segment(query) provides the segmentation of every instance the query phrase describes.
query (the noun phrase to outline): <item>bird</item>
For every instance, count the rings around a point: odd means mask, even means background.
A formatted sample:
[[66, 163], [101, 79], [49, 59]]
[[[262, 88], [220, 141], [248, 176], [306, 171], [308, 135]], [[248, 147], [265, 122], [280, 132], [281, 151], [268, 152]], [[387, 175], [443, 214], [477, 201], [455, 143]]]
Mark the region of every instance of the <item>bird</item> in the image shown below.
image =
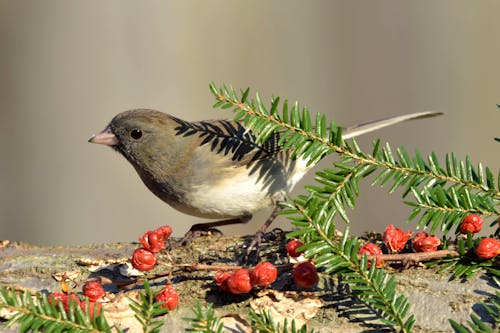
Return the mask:
[[[175, 209], [186, 214], [206, 219], [214, 219], [214, 222], [201, 223], [193, 225], [188, 233], [222, 225], [248, 222], [254, 213], [270, 207], [275, 207], [270, 216], [258, 230], [245, 252], [247, 256], [253, 248], [257, 248], [265, 231], [275, 218], [281, 206], [278, 204], [283, 201], [301, 179], [313, 166], [308, 164], [306, 159], [292, 157], [291, 150], [283, 150], [279, 142], [280, 132], [275, 132], [263, 143], [258, 143], [254, 134], [250, 128], [246, 128], [242, 122], [224, 119], [220, 120], [187, 121], [166, 113], [149, 109], [132, 109], [116, 115], [103, 130], [89, 138], [89, 142], [109, 146], [122, 155], [130, 162], [145, 185], [152, 193]], [[343, 139], [347, 139], [405, 121], [436, 116], [443, 113], [431, 111], [424, 111], [375, 120], [343, 129], [342, 134]]]

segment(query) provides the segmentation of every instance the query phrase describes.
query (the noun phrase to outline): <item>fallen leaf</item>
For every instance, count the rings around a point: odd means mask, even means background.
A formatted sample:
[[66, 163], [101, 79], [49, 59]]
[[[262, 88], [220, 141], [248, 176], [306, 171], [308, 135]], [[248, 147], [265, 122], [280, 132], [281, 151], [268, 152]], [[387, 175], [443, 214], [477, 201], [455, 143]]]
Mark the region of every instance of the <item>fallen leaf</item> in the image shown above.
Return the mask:
[[139, 292], [135, 291], [130, 292], [118, 294], [111, 302], [102, 304], [102, 307], [104, 311], [104, 315], [110, 325], [110, 326], [115, 325], [125, 331], [132, 332], [142, 332], [142, 327], [139, 321], [135, 317], [135, 313], [129, 306], [130, 302], [130, 298], [136, 300], [140, 299], [138, 298]]
[[295, 320], [297, 327], [301, 327], [309, 320], [316, 316], [316, 315], [323, 304], [322, 301], [311, 293], [299, 293], [290, 291], [288, 292], [283, 292], [275, 290], [263, 290], [257, 294], [257, 298], [250, 302], [250, 307], [259, 314], [262, 311], [268, 311], [274, 320], [282, 322], [286, 319], [289, 324], [291, 320]]
[[113, 270], [117, 265], [125, 264], [128, 260], [128, 258], [110, 259], [96, 259], [84, 258], [80, 258], [77, 260], [77, 264], [84, 266], [88, 266], [90, 268], [88, 268], [90, 272], [96, 272], [105, 269], [109, 270]]
[[221, 318], [221, 322], [223, 323], [224, 329], [226, 332], [231, 333], [251, 333], [252, 331], [247, 321], [240, 316], [238, 315], [226, 315]]

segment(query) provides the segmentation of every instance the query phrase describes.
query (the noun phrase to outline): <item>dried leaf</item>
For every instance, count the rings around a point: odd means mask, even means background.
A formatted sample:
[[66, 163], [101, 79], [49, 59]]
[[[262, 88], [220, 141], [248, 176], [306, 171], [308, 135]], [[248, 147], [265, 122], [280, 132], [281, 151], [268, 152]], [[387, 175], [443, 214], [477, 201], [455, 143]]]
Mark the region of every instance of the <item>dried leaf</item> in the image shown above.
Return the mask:
[[303, 325], [309, 320], [316, 316], [323, 303], [319, 298], [309, 293], [285, 292], [274, 290], [263, 290], [257, 294], [257, 298], [250, 302], [251, 307], [255, 312], [269, 311], [274, 320], [283, 322], [285, 318], [289, 322], [294, 319], [299, 327]]

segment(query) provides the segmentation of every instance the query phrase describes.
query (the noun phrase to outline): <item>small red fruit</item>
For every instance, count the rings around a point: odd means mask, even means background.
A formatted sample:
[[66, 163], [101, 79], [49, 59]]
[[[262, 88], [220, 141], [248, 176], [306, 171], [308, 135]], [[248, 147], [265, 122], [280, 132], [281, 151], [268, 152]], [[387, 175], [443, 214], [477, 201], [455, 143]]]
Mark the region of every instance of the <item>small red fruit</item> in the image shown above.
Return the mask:
[[301, 251], [297, 251], [298, 248], [304, 245], [305, 244], [301, 241], [297, 239], [293, 239], [287, 243], [286, 249], [289, 256], [295, 258], [300, 256], [303, 252]]
[[469, 214], [464, 217], [464, 218], [460, 226], [460, 233], [465, 235], [469, 232], [473, 234], [478, 232], [481, 231], [482, 227], [483, 220], [480, 215], [473, 214]]
[[363, 254], [363, 253], [372, 255], [376, 255], [383, 254], [382, 249], [381, 251], [380, 247], [373, 243], [366, 243], [359, 249], [358, 254]]
[[174, 287], [170, 285], [166, 285], [162, 291], [158, 294], [156, 295], [155, 299], [157, 302], [161, 302], [163, 303], [162, 307], [164, 308], [168, 308], [169, 310], [173, 310], [178, 305], [179, 297], [178, 293]]
[[47, 297], [48, 302], [51, 304], [57, 304], [58, 302], [62, 302], [63, 304], [68, 301], [68, 294], [61, 292], [56, 292], [49, 294]]
[[439, 238], [435, 236], [429, 236], [426, 232], [420, 231], [422, 232], [417, 233], [415, 237], [412, 242], [414, 250], [417, 252], [427, 252], [436, 251], [441, 242]]
[[482, 259], [490, 259], [496, 257], [499, 253], [500, 255], [500, 241], [494, 238], [483, 238], [478, 245], [475, 250], [475, 252], [478, 257]]
[[243, 268], [234, 272], [227, 280], [227, 286], [230, 292], [234, 294], [241, 294], [250, 292], [252, 288], [249, 271]]
[[[358, 250], [358, 254], [361, 255], [361, 254], [374, 255], [376, 256], [376, 268], [380, 268], [384, 266], [384, 260], [377, 256], [383, 254], [382, 249], [381, 251], [380, 247], [373, 243], [366, 243]], [[371, 259], [369, 263], [368, 261], [368, 269], [371, 265]]]
[[165, 246], [164, 242], [163, 233], [155, 230], [156, 231], [147, 231], [143, 236], [139, 238], [139, 240], [146, 250], [147, 250], [153, 253], [157, 253], [161, 251]]
[[268, 286], [276, 280], [278, 272], [276, 268], [272, 263], [268, 262], [262, 262], [257, 264], [250, 274], [251, 284], [262, 287]]
[[160, 234], [163, 239], [163, 240], [167, 240], [170, 236], [172, 233], [172, 229], [169, 225], [165, 225], [160, 227], [155, 230], [158, 234]]
[[82, 303], [81, 302], [77, 295], [72, 293], [70, 294], [59, 292], [54, 292], [56, 293], [51, 293], [47, 298], [48, 302], [51, 304], [57, 305], [58, 303], [62, 304], [65, 311], [67, 312], [69, 309], [69, 304], [70, 300], [75, 301], [76, 305], [80, 305]]
[[410, 238], [412, 234], [411, 232], [405, 232], [401, 229], [395, 227], [390, 223], [386, 228], [383, 237], [383, 242], [391, 252], [399, 252], [403, 250], [407, 242]]
[[227, 285], [227, 281], [230, 276], [232, 276], [233, 273], [231, 272], [217, 271], [214, 276], [214, 279], [218, 286], [221, 291], [225, 292], [229, 292], [229, 289]]
[[303, 288], [310, 288], [316, 284], [318, 280], [317, 272], [314, 264], [309, 261], [305, 261], [300, 263], [294, 268], [293, 275], [295, 284]]
[[83, 294], [87, 297], [88, 297], [90, 302], [95, 302], [105, 294], [103, 287], [100, 282], [94, 281], [87, 281], [82, 288]]
[[[99, 315], [101, 312], [102, 307], [102, 303], [89, 301], [88, 310], [89, 315], [91, 319], [95, 316], [93, 315]], [[80, 307], [84, 313], [86, 310], [86, 302], [82, 302], [84, 301], [80, 302]]]
[[139, 270], [142, 271], [147, 271], [153, 269], [156, 263], [156, 259], [154, 254], [151, 252], [143, 248], [139, 248], [134, 251], [134, 252], [131, 259], [131, 263], [134, 268]]

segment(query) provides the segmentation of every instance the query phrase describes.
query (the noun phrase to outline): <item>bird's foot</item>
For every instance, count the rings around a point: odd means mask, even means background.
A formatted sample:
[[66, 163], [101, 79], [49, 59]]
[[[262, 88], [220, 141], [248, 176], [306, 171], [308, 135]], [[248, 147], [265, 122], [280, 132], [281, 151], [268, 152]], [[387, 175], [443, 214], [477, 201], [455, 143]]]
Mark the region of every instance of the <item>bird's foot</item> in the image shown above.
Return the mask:
[[262, 243], [265, 242], [275, 243], [278, 238], [283, 237], [283, 232], [280, 228], [276, 228], [269, 232], [265, 232], [261, 230], [257, 231], [255, 235], [250, 239], [246, 243], [242, 248], [241, 254], [237, 255], [237, 262], [240, 264], [257, 264], [260, 260], [260, 252]]
[[249, 263], [254, 264], [258, 263], [260, 246], [262, 242], [262, 238], [264, 234], [262, 231], [258, 231], [249, 241], [246, 241], [242, 248], [242, 252], [237, 256], [237, 262], [240, 264], [247, 264]]

